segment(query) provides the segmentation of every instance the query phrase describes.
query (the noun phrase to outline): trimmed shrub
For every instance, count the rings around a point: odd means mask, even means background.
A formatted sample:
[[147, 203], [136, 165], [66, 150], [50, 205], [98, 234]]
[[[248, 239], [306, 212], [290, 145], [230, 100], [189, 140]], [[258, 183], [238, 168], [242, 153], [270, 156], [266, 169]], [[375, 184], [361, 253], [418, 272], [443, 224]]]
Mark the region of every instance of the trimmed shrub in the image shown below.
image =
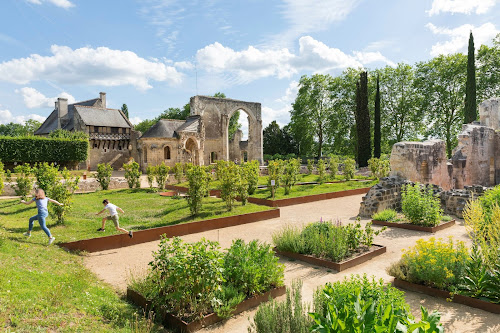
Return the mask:
[[202, 205], [202, 201], [207, 191], [206, 188], [206, 172], [202, 166], [191, 166], [187, 171], [187, 176], [189, 184], [188, 194], [187, 199], [190, 210], [193, 216], [198, 214], [201, 209]]
[[356, 163], [354, 159], [350, 158], [346, 158], [343, 163], [344, 165], [343, 172], [345, 180], [349, 180], [354, 178], [355, 172]]
[[109, 186], [112, 173], [113, 169], [111, 165], [106, 163], [102, 163], [104, 164], [99, 164], [97, 165], [97, 169], [96, 178], [100, 185], [102, 189], [103, 190], [107, 190]]
[[89, 144], [87, 139], [73, 139], [49, 138], [33, 136], [25, 137], [10, 137], [0, 136], [0, 159], [4, 162], [26, 162], [30, 163], [41, 162], [58, 162], [56, 163], [79, 161], [85, 161], [88, 156], [88, 150]]
[[177, 180], [177, 184], [181, 183], [183, 175], [184, 175], [184, 170], [182, 163], [175, 163], [173, 170], [175, 179]]
[[283, 163], [284, 165], [283, 171], [282, 174], [282, 180], [284, 188], [285, 194], [285, 196], [289, 194], [291, 189], [296, 183], [297, 182], [300, 170], [300, 161], [297, 159], [289, 159]]
[[229, 160], [226, 164], [219, 169], [219, 176], [221, 195], [222, 200], [226, 202], [226, 206], [229, 211], [231, 211], [237, 196], [238, 196], [238, 187], [239, 167], [233, 162]]
[[151, 192], [155, 191], [153, 185], [156, 175], [156, 167], [154, 166], [148, 165], [146, 169], [147, 179], [150, 189]]
[[333, 180], [335, 180], [335, 178], [338, 172], [338, 168], [339, 162], [338, 156], [332, 154], [329, 156], [328, 163], [328, 167], [330, 171], [330, 178]]
[[308, 159], [307, 162], [307, 167], [308, 175], [311, 175], [313, 173], [314, 169], [314, 164], [315, 160], [313, 159]]
[[243, 168], [245, 169], [245, 174], [247, 178], [248, 186], [248, 195], [250, 195], [254, 194], [256, 190], [258, 185], [259, 175], [260, 170], [259, 167], [259, 162], [258, 160], [254, 160], [243, 164]]
[[160, 163], [162, 164], [157, 165], [155, 171], [156, 169], [155, 175], [156, 181], [160, 190], [162, 190], [165, 188], [165, 184], [168, 179], [169, 175], [170, 167], [166, 166], [164, 162]]
[[279, 188], [281, 183], [282, 177], [283, 165], [284, 165], [283, 161], [279, 160], [273, 160], [275, 161], [270, 161], [268, 165], [268, 186], [271, 186], [271, 180], [275, 180], [275, 188]]
[[249, 186], [248, 181], [249, 175], [248, 173], [252, 171], [250, 170], [243, 165], [238, 168], [238, 176], [236, 180], [235, 180], [237, 183], [237, 187], [238, 195], [241, 201], [242, 201], [242, 205], [246, 205], [248, 198], [249, 194], [248, 192]]
[[49, 164], [46, 162], [42, 163], [36, 163], [32, 170], [32, 171], [35, 176], [37, 180], [37, 187], [43, 189], [46, 193], [50, 193], [51, 188], [56, 182], [59, 174], [59, 170], [53, 163]]
[[369, 159], [368, 161], [368, 165], [372, 175], [373, 176], [380, 179], [380, 178], [387, 177], [389, 174], [391, 169], [390, 168], [390, 161], [387, 159], [381, 159], [373, 157], [373, 158]]
[[23, 200], [27, 200], [27, 195], [32, 191], [33, 187], [33, 182], [32, 175], [33, 171], [31, 167], [27, 164], [22, 164], [24, 165], [19, 165], [14, 168], [14, 172], [17, 174], [16, 181], [16, 186], [15, 191], [16, 195], [21, 196]]
[[141, 174], [140, 167], [138, 163], [134, 161], [130, 162], [132, 163], [127, 163], [123, 165], [123, 167], [125, 171], [124, 177], [126, 178], [129, 188], [133, 189], [135, 185], [136, 188], [140, 188], [140, 178]]
[[74, 192], [78, 189], [79, 176], [72, 177], [68, 170], [66, 168], [61, 172], [62, 180], [57, 181], [52, 185], [48, 194], [49, 197], [63, 204], [63, 206], [55, 205], [56, 204], [50, 205], [51, 213], [56, 219], [58, 224], [63, 224], [65, 221], [65, 215], [72, 209], [73, 197]]

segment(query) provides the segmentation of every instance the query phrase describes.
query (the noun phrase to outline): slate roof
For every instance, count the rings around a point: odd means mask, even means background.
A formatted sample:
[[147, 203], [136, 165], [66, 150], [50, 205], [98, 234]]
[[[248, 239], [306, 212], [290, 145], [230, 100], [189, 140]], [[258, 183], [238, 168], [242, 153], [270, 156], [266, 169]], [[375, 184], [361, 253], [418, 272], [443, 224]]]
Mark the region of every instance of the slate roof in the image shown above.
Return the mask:
[[200, 116], [191, 116], [187, 118], [187, 119], [184, 123], [184, 124], [179, 127], [176, 131], [177, 132], [183, 131], [186, 132], [198, 132], [199, 123], [200, 119]]
[[176, 133], [177, 129], [184, 125], [187, 121], [183, 120], [161, 119], [143, 134], [140, 138], [175, 138], [177, 137]]

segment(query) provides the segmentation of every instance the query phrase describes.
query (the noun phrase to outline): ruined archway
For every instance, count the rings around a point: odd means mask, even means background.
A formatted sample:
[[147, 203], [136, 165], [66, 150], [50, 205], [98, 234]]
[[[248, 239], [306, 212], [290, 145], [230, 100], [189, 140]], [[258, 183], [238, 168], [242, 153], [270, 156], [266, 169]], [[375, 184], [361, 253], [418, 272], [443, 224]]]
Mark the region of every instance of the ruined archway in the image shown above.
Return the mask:
[[195, 165], [199, 165], [200, 164], [199, 151], [199, 146], [196, 140], [192, 138], [188, 138], [185, 143], [183, 152], [184, 156], [184, 161], [191, 163]]

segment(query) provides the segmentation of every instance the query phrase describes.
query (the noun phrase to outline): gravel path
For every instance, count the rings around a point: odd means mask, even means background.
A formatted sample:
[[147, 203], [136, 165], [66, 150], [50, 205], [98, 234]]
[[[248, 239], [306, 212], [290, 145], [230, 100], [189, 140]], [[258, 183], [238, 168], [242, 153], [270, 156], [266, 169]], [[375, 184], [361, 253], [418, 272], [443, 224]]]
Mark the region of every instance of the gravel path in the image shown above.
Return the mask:
[[[345, 223], [354, 220], [358, 212], [362, 194], [281, 208], [281, 218], [274, 219], [190, 235], [182, 237], [185, 241], [197, 241], [203, 237], [220, 242], [223, 249], [229, 247], [233, 239], [242, 238], [247, 241], [255, 239], [268, 242], [272, 241], [272, 234], [286, 224], [298, 225], [319, 220], [341, 219]], [[375, 244], [387, 245], [387, 253], [360, 265], [339, 273], [298, 261], [280, 260], [286, 265], [285, 280], [288, 286], [295, 279], [301, 279], [303, 283], [303, 297], [306, 302], [311, 302], [313, 291], [318, 287], [330, 281], [340, 280], [349, 275], [366, 273], [383, 279], [388, 282], [393, 279], [384, 271], [391, 263], [399, 259], [403, 249], [415, 244], [416, 240], [434, 236], [426, 233], [401, 229], [389, 229], [375, 238]], [[125, 292], [128, 280], [131, 274], [140, 274], [145, 271], [152, 258], [151, 253], [156, 250], [159, 242], [157, 241], [123, 248], [89, 254], [84, 258], [85, 265], [101, 279], [113, 286], [120, 292]], [[500, 332], [500, 315], [494, 314], [466, 306], [447, 302], [444, 300], [412, 292], [406, 292], [406, 298], [410, 305], [415, 316], [420, 318], [420, 304], [431, 310], [435, 309], [441, 312], [446, 332]], [[253, 316], [255, 310], [237, 315], [224, 323], [206, 330], [212, 332], [247, 332], [248, 318]], [[470, 243], [461, 220], [455, 226], [436, 233], [435, 236], [444, 238], [450, 236]], [[366, 224], [368, 218], [361, 221]]]

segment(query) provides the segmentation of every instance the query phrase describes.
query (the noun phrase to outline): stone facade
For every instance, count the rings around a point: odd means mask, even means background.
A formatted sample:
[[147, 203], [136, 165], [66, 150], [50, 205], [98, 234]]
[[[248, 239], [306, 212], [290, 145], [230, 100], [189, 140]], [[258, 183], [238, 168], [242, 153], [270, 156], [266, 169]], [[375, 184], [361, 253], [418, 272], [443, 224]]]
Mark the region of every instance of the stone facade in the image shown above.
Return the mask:
[[[385, 209], [392, 209], [400, 211], [401, 207], [401, 189], [403, 185], [414, 183], [398, 176], [389, 176], [391, 177], [382, 178], [378, 184], [372, 187], [368, 193], [362, 199], [359, 214], [362, 217], [371, 217], [372, 215]], [[439, 196], [441, 201], [441, 206], [445, 214], [452, 215], [463, 218], [463, 210], [466, 204], [470, 199], [480, 197], [488, 188], [479, 185], [471, 186], [467, 186], [463, 189], [458, 189], [446, 190], [436, 185], [427, 185], [433, 188], [434, 194]]]
[[471, 185], [492, 186], [500, 184], [500, 133], [496, 132], [500, 129], [500, 98], [492, 98], [479, 105], [480, 121], [464, 125], [462, 131], [458, 137], [458, 145], [453, 151], [451, 159], [447, 160], [444, 140], [434, 140], [423, 142], [401, 142], [394, 145], [391, 154], [391, 175], [399, 176], [416, 182], [436, 184], [446, 190], [453, 189], [460, 189]]
[[[217, 160], [230, 160], [238, 162], [257, 159], [262, 165], [263, 159], [263, 148], [261, 107], [260, 103], [247, 102], [229, 99], [204, 96], [193, 96], [190, 101], [190, 115], [186, 121], [162, 119], [150, 129], [142, 135], [138, 141], [138, 148], [142, 169], [146, 169], [148, 165], [157, 165], [163, 162], [168, 166], [172, 166], [179, 162], [189, 162], [199, 165], [205, 165], [213, 163]], [[237, 110], [248, 116], [249, 124], [249, 135], [248, 140], [242, 141], [242, 131], [236, 131], [233, 139], [229, 139], [228, 127], [230, 118]]]

